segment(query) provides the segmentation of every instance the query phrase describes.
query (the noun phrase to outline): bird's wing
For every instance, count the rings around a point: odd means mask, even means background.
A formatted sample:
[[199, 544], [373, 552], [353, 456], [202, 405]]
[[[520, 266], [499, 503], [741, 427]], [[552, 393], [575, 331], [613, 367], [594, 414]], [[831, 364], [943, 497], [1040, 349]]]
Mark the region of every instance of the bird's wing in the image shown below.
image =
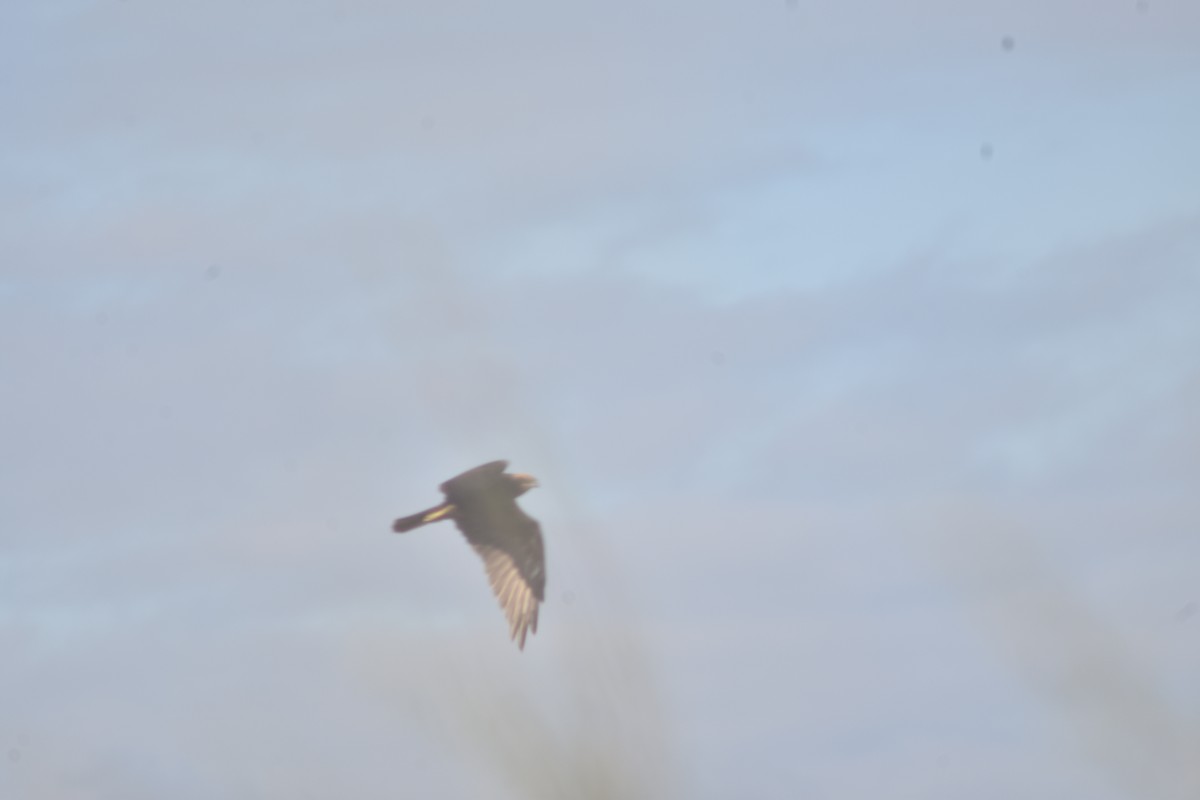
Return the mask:
[[510, 635], [518, 644], [519, 648], [523, 649], [527, 633], [537, 631], [539, 600], [532, 587], [522, 574], [513, 556], [504, 550], [489, 544], [472, 543], [473, 547], [483, 560], [492, 589], [507, 617], [510, 627]]
[[449, 497], [459, 497], [486, 490], [494, 486], [507, 467], [509, 462], [503, 460], [497, 460], [473, 468], [443, 482], [438, 489]]
[[527, 631], [536, 632], [539, 603], [544, 599], [545, 575], [544, 545], [538, 522], [523, 512], [513, 500], [493, 501], [475, 507], [463, 509], [454, 519], [470, 543], [483, 559], [491, 586], [509, 621], [511, 635], [523, 649]]

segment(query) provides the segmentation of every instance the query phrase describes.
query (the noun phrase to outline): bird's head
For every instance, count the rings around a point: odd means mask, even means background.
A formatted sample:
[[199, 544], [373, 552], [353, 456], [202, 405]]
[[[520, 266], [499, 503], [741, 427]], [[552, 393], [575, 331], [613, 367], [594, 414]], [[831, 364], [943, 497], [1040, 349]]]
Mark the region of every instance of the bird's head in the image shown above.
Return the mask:
[[533, 488], [537, 488], [539, 485], [538, 481], [532, 475], [521, 473], [513, 473], [508, 476], [514, 487], [518, 497]]

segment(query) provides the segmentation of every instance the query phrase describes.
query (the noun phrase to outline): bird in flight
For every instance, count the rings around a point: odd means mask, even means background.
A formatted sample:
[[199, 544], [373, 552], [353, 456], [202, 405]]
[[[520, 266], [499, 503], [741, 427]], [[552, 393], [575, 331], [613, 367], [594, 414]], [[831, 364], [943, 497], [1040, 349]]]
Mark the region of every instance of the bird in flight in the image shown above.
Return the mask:
[[539, 603], [544, 600], [545, 574], [544, 546], [539, 524], [516, 504], [516, 498], [539, 485], [531, 475], [505, 472], [508, 461], [498, 460], [474, 468], [446, 481], [439, 488], [446, 498], [443, 503], [418, 513], [398, 519], [393, 524], [393, 531], [403, 533], [433, 522], [451, 518], [483, 560], [491, 587], [508, 619], [511, 636], [523, 651], [527, 633], [537, 633]]

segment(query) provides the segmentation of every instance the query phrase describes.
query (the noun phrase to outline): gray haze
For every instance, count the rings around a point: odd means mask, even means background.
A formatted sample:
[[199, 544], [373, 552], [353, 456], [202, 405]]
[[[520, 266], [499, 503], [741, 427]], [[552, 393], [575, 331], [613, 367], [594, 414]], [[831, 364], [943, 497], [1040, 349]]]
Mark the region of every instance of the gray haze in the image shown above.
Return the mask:
[[[1186, 800], [1200, 793], [1200, 167], [1200, 6], [1182, 2], [882, 2], [442, 3], [52, 1], [0, 7], [0, 797], [36, 800], [264, 798], [836, 798]], [[477, 557], [446, 524], [394, 537], [390, 520], [433, 504], [440, 480], [496, 457], [542, 481], [521, 503], [546, 530], [549, 582], [540, 629], [522, 654], [511, 644]]]

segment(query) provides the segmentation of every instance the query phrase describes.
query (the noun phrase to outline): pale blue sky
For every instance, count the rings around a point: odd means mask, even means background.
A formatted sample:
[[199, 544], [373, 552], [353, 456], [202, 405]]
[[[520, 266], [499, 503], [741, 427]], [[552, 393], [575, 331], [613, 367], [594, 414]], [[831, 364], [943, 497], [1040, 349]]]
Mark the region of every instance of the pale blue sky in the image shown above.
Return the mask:
[[[616, 3], [144, 2], [12, 2], [0, 8], [0, 339], [0, 796], [19, 798], [813, 798], [1193, 798], [1200, 789], [1200, 500], [1200, 6], [1183, 2], [702, 2]], [[511, 645], [474, 553], [446, 526], [393, 537], [390, 519], [431, 504], [443, 478], [495, 457], [542, 480], [523, 503], [546, 529], [549, 581], [541, 628], [522, 654]]]

